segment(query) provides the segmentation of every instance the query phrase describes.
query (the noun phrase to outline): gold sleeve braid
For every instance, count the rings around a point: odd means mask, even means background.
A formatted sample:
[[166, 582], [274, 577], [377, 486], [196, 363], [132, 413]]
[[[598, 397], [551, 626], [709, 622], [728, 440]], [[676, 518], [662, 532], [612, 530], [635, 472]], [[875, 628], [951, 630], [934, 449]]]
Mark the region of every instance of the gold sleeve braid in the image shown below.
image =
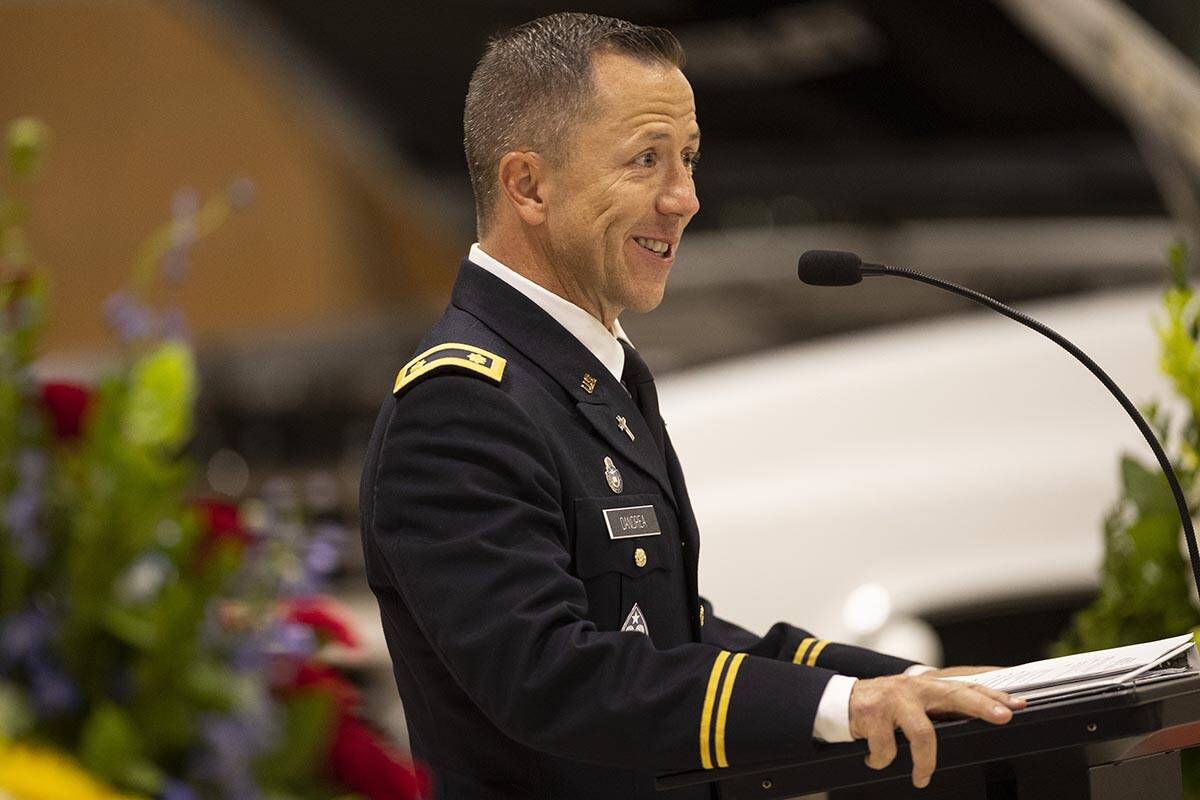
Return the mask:
[[801, 641], [796, 650], [792, 661], [796, 664], [801, 664], [807, 666], [815, 666], [818, 658], [823, 650], [830, 643], [826, 640], [820, 639], [813, 637], [808, 637]]
[[738, 672], [746, 654], [742, 653], [733, 655], [728, 651], [721, 651], [714, 661], [705, 694], [700, 721], [699, 740], [701, 762], [703, 769], [713, 769], [714, 765], [723, 768], [729, 766], [726, 753], [726, 724], [734, 686]]

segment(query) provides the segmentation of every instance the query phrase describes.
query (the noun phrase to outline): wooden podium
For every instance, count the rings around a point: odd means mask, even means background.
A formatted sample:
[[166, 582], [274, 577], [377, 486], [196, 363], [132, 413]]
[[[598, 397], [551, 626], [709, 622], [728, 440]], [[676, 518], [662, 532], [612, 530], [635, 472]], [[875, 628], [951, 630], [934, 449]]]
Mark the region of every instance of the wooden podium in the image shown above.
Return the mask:
[[1155, 682], [1124, 684], [1102, 694], [1044, 703], [1017, 713], [1009, 724], [997, 727], [974, 719], [938, 723], [938, 766], [928, 787], [917, 791], [910, 782], [911, 763], [906, 742], [899, 736], [899, 755], [890, 767], [879, 772], [865, 766], [865, 742], [823, 745], [816, 756], [801, 762], [778, 762], [659, 776], [656, 785], [660, 790], [712, 782], [718, 787], [721, 800], [767, 800], [829, 791], [829, 800], [1069, 800], [1181, 800], [1180, 751], [1200, 744], [1200, 676], [1189, 675]]

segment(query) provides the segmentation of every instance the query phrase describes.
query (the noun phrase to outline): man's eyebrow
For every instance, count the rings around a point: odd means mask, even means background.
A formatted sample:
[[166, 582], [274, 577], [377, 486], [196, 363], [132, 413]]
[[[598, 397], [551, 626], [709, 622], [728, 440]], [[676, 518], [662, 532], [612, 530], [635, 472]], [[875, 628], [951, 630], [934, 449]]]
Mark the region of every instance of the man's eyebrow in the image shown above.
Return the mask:
[[[652, 140], [659, 140], [671, 138], [671, 135], [665, 132], [660, 131], [647, 134], [645, 138]], [[690, 142], [697, 142], [700, 140], [701, 136], [699, 131], [694, 131], [689, 135], [688, 140]]]

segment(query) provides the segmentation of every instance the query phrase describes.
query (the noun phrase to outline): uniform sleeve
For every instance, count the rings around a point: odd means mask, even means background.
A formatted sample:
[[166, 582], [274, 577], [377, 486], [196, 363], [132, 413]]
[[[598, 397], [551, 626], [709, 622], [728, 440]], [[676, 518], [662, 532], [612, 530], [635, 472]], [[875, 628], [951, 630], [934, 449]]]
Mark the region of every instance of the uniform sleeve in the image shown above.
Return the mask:
[[397, 399], [369, 457], [363, 525], [368, 568], [397, 590], [454, 679], [502, 732], [534, 749], [571, 759], [658, 772], [706, 768], [813, 753], [812, 729], [816, 709], [832, 671], [822, 668], [800, 669], [788, 662], [699, 642], [660, 651], [642, 634], [598, 631], [585, 617], [587, 601], [583, 584], [569, 572], [570, 554], [555, 462], [538, 425], [498, 386], [467, 376], [445, 375], [418, 382]]
[[865, 648], [837, 643], [818, 638], [807, 631], [782, 622], [774, 624], [765, 636], [759, 637], [735, 624], [716, 616], [709, 601], [701, 597], [705, 621], [702, 631], [703, 641], [732, 651], [749, 653], [760, 657], [780, 660], [808, 667], [818, 667], [856, 678], [870, 678], [903, 673], [916, 663]]

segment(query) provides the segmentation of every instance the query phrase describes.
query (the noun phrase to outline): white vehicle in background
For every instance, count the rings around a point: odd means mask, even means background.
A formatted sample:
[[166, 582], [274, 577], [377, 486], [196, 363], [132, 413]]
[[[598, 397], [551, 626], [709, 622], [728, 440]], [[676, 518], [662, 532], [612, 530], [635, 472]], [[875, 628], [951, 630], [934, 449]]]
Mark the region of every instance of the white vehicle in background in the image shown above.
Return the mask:
[[[930, 663], [941, 664], [947, 631], [990, 645], [983, 652], [1028, 659], [1035, 626], [1054, 616], [1056, 626], [1096, 588], [1102, 550], [1101, 519], [1118, 494], [1118, 457], [1125, 451], [1152, 465], [1153, 456], [1132, 422], [1107, 390], [1079, 363], [1048, 339], [982, 308], [976, 314], [794, 346], [670, 376], [660, 381], [660, 395], [671, 435], [684, 465], [702, 535], [701, 586], [719, 614], [759, 632], [783, 618], [827, 638], [855, 642]], [[1138, 288], [1021, 308], [1073, 341], [1098, 362], [1137, 404], [1171, 398], [1167, 383], [1157, 370], [1158, 346], [1152, 322], [1159, 313], [1161, 290]], [[1039, 649], [1055, 632], [1037, 631]]]

